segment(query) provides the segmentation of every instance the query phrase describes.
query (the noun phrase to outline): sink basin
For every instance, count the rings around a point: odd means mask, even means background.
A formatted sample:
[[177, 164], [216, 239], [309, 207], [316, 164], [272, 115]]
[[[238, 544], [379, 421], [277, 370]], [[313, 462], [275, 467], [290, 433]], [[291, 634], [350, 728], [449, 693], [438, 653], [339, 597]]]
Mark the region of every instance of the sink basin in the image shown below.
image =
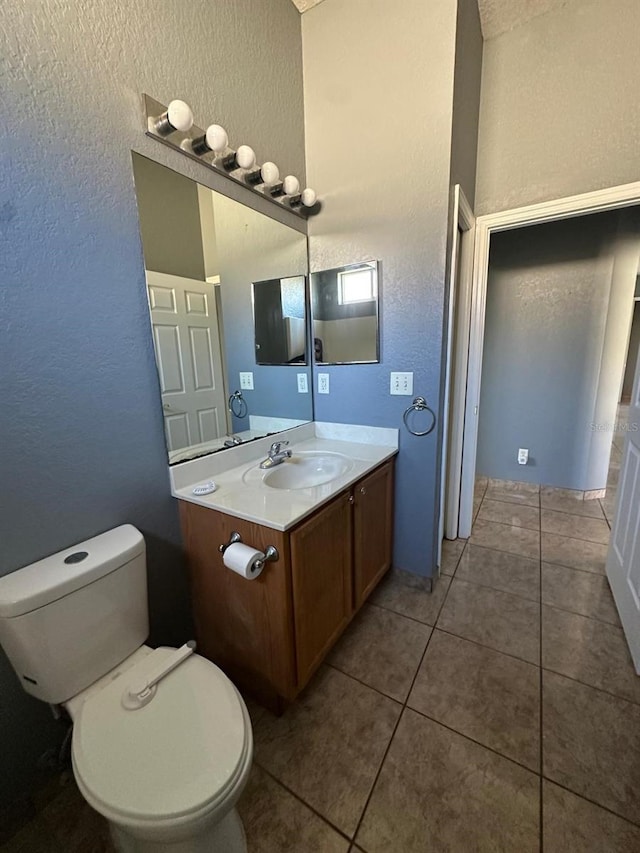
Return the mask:
[[294, 451], [293, 456], [268, 472], [263, 479], [264, 484], [272, 488], [286, 490], [303, 489], [322, 485], [328, 483], [349, 471], [353, 464], [349, 458], [339, 453], [316, 451]]

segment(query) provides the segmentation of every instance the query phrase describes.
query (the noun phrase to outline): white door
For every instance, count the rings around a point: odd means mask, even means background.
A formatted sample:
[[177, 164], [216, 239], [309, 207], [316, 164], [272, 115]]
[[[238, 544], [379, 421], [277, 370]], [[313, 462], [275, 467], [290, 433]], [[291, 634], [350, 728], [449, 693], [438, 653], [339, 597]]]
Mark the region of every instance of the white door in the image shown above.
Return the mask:
[[443, 436], [438, 549], [438, 565], [441, 565], [442, 540], [444, 535], [449, 539], [457, 539], [461, 483], [464, 415], [466, 399], [466, 384], [471, 302], [473, 255], [475, 232], [475, 216], [460, 186], [455, 185], [452, 220], [454, 227], [451, 246], [446, 371], [445, 384]]
[[636, 671], [640, 675], [640, 355], [637, 363], [629, 414], [629, 428], [626, 434], [619, 480], [618, 493], [606, 570]]
[[214, 287], [210, 283], [146, 270], [148, 294], [156, 358], [160, 380], [167, 442], [169, 452], [216, 439], [227, 432], [226, 417], [226, 401], [223, 378], [219, 331]]

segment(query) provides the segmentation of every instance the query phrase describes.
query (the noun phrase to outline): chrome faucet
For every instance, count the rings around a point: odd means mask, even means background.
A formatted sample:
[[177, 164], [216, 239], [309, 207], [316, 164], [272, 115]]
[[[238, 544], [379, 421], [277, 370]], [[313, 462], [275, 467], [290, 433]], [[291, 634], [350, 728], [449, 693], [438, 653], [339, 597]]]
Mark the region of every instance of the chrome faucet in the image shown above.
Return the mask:
[[233, 447], [242, 444], [243, 442], [241, 438], [235, 435], [231, 435], [228, 439], [224, 441], [224, 447], [227, 448]]
[[286, 459], [292, 457], [292, 450], [282, 450], [281, 448], [289, 444], [289, 441], [277, 441], [272, 444], [268, 453], [268, 457], [261, 462], [259, 466], [262, 469], [267, 469], [280, 464]]

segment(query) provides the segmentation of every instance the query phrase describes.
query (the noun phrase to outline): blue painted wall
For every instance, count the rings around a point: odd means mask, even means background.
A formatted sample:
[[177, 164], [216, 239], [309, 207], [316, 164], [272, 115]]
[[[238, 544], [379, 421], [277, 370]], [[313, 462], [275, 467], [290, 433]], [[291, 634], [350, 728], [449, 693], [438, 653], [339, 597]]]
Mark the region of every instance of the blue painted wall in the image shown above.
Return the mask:
[[[297, 373], [307, 373], [310, 388], [310, 367], [302, 365], [273, 366], [256, 364], [253, 322], [252, 283], [272, 278], [305, 275], [307, 271], [307, 240], [302, 234], [216, 193], [213, 201], [225, 342], [226, 363], [230, 392], [239, 387], [239, 372], [251, 371], [254, 375], [254, 389], [242, 391], [249, 414], [309, 421], [313, 419], [312, 393], [300, 394], [297, 390]], [[238, 431], [249, 428], [248, 420], [233, 417], [233, 430]]]
[[[415, 394], [425, 395], [441, 420], [441, 374], [451, 150], [456, 7], [454, 0], [435, 4], [406, 0], [401, 16], [396, 7], [381, 0], [329, 0], [303, 14], [303, 38], [308, 182], [322, 189], [323, 214], [310, 222], [311, 271], [380, 258], [381, 328], [381, 364], [318, 368], [330, 374], [330, 394], [316, 397], [315, 419], [400, 428], [400, 452], [397, 462], [394, 566], [430, 577], [435, 567], [439, 480], [439, 430], [426, 437], [412, 437], [403, 427], [402, 414], [413, 397], [389, 396], [390, 371], [413, 371]], [[402, 45], [402, 51], [390, 51], [389, 45]], [[425, 416], [415, 424], [424, 428]]]
[[[118, 4], [24, 1], [3, 5], [0, 17], [0, 52], [4, 77], [0, 91], [0, 272], [1, 290], [0, 381], [0, 468], [3, 486], [0, 511], [1, 573], [8, 572], [120, 523], [133, 522], [144, 532], [148, 544], [152, 639], [170, 643], [183, 641], [191, 631], [176, 506], [170, 497], [159, 393], [151, 344], [131, 161], [132, 148], [223, 192], [227, 184], [201, 167], [143, 135], [140, 94], [145, 91], [165, 102], [179, 95], [189, 100], [200, 122], [217, 120], [226, 125], [233, 142], [251, 141], [261, 162], [271, 157], [287, 172], [304, 176], [302, 80], [299, 15], [289, 0], [235, 0], [231, 3], [192, 0], [188, 15], [177, 0], [119, 0]], [[0, 799], [4, 803], [28, 788], [38, 754], [60, 736], [45, 705], [26, 696], [3, 658], [0, 662], [0, 741], [3, 745]], [[273, 207], [240, 188], [231, 192], [264, 209]]]

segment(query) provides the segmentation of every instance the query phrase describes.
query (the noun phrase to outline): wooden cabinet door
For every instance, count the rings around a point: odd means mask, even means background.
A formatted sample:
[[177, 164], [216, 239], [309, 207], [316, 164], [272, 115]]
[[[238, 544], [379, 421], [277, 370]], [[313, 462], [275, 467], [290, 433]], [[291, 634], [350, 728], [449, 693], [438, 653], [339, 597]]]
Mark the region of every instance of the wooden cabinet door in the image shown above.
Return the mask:
[[356, 610], [360, 607], [381, 578], [391, 565], [393, 530], [393, 492], [394, 464], [392, 459], [354, 486], [354, 600]]
[[341, 495], [293, 531], [290, 538], [298, 685], [299, 690], [307, 682], [330, 648], [349, 622], [352, 615], [352, 554], [350, 497], [348, 492]]
[[[296, 695], [292, 602], [288, 540], [286, 534], [185, 501], [179, 501], [183, 536], [188, 558], [192, 602], [198, 647], [198, 652], [218, 664], [236, 684], [267, 703], [271, 703], [274, 694], [289, 699]], [[266, 564], [262, 573], [255, 580], [247, 580], [225, 567], [218, 546], [229, 541], [232, 531], [239, 531], [243, 542], [264, 551], [271, 544], [279, 550], [279, 561]]]

